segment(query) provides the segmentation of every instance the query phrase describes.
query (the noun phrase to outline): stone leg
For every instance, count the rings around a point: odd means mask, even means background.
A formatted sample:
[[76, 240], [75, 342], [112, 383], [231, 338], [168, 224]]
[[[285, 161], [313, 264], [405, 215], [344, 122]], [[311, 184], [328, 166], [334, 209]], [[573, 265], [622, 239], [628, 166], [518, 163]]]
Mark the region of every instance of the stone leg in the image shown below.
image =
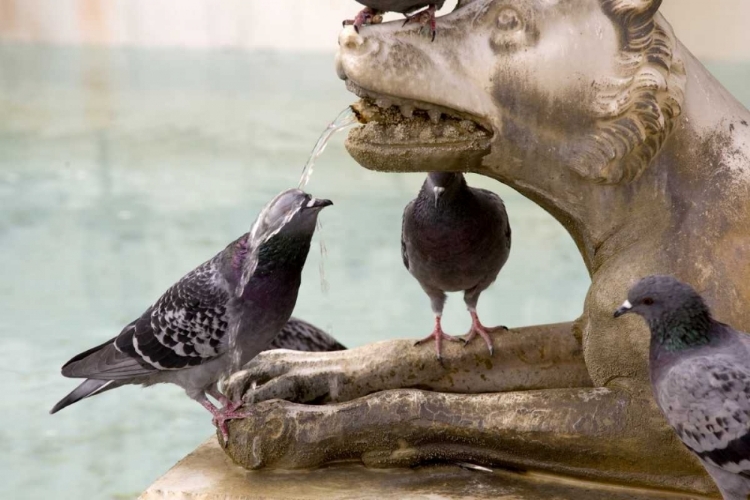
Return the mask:
[[474, 343], [465, 347], [460, 344], [445, 343], [442, 365], [435, 358], [432, 345], [414, 346], [412, 340], [389, 340], [343, 351], [320, 353], [312, 353], [278, 350], [263, 352], [230, 379], [225, 392], [233, 401], [243, 398], [246, 403], [255, 403], [271, 399], [280, 399], [302, 403], [342, 402], [376, 392], [390, 389], [415, 388], [454, 393], [482, 393], [554, 388], [592, 387], [583, 358], [579, 339], [573, 332], [573, 322], [511, 330], [497, 329], [491, 333], [495, 353], [492, 357], [483, 343]]
[[635, 396], [623, 389], [585, 388], [468, 395], [440, 393], [410, 389], [385, 391], [341, 404], [313, 406], [275, 400], [256, 404], [252, 418], [231, 422], [230, 441], [226, 451], [235, 462], [248, 469], [271, 468], [291, 469], [310, 468], [335, 461], [356, 460], [370, 467], [402, 467], [437, 461], [463, 462], [556, 474], [609, 483], [618, 483], [705, 493], [714, 491], [712, 484], [694, 458], [685, 451], [668, 427], [653, 424], [660, 416], [645, 396]]

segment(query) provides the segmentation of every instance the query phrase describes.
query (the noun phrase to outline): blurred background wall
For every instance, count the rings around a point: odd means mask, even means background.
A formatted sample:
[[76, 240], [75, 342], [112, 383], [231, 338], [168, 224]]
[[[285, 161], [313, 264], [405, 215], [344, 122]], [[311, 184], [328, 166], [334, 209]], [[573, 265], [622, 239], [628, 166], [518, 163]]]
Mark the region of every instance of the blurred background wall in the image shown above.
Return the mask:
[[[359, 9], [353, 0], [0, 0], [0, 41], [35, 42], [54, 44], [104, 44], [138, 46], [171, 46], [197, 48], [224, 48], [331, 51], [336, 49], [336, 37], [330, 35], [343, 19], [352, 17]], [[664, 0], [662, 11], [673, 25], [682, 41], [699, 57], [705, 60], [744, 60], [750, 58], [750, 0]], [[455, 4], [455, 0], [449, 0], [442, 12], [448, 12]], [[285, 19], [284, 25], [277, 22], [279, 18]]]

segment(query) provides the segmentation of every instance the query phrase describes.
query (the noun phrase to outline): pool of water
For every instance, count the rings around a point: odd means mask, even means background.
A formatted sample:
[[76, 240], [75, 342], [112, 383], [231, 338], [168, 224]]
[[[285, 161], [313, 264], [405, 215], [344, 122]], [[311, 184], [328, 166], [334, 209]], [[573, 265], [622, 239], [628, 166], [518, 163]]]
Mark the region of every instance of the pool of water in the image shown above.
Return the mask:
[[[352, 100], [334, 74], [332, 55], [84, 49], [0, 45], [0, 344], [3, 397], [0, 415], [0, 498], [130, 499], [213, 432], [208, 414], [176, 387], [125, 388], [79, 403], [52, 417], [46, 412], [77, 383], [59, 376], [59, 366], [72, 356], [115, 335], [175, 281], [249, 228], [261, 206], [280, 190], [296, 186], [302, 166], [322, 129]], [[433, 324], [428, 301], [401, 263], [399, 239], [403, 206], [416, 194], [424, 176], [371, 173], [361, 168], [346, 155], [340, 133], [317, 163], [308, 191], [335, 200], [335, 207], [322, 213], [323, 226], [308, 262], [295, 314], [326, 328], [349, 347], [394, 337], [414, 337], [428, 334]], [[469, 183], [495, 190], [505, 199], [515, 236], [511, 256], [495, 285], [482, 296], [478, 311], [487, 324], [521, 325], [570, 320], [579, 315], [589, 280], [572, 240], [551, 217], [513, 191], [489, 179], [469, 175]], [[745, 102], [750, 102], [750, 66], [712, 66], [712, 70]], [[446, 307], [445, 329], [463, 334], [470, 324], [460, 296], [453, 296]], [[319, 266], [323, 267], [329, 290], [322, 292]], [[322, 237], [328, 250], [323, 262], [317, 244]]]

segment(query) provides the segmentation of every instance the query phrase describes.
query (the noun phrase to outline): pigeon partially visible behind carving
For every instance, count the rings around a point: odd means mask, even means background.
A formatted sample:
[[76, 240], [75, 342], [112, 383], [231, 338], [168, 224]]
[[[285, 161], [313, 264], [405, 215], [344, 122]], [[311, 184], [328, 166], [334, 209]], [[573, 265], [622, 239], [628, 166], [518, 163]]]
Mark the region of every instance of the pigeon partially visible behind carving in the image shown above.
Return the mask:
[[746, 500], [750, 494], [750, 336], [713, 319], [708, 307], [702, 298], [692, 287], [669, 276], [648, 276], [635, 285], [628, 294], [628, 299], [615, 313], [616, 318], [631, 311], [643, 317], [651, 330], [650, 361], [650, 373], [653, 392], [661, 411], [687, 448], [698, 457], [721, 491], [725, 500]]

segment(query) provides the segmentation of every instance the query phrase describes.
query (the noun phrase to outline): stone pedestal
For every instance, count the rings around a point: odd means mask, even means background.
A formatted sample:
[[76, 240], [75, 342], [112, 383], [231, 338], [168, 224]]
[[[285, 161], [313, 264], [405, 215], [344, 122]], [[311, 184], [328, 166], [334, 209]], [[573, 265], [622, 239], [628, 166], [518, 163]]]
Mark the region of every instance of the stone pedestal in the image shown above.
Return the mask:
[[614, 500], [699, 499], [708, 497], [688, 496], [617, 487], [604, 487], [597, 484], [533, 473], [517, 473], [501, 470], [485, 472], [448, 465], [437, 465], [408, 469], [369, 469], [354, 463], [341, 464], [308, 471], [248, 471], [232, 463], [218, 445], [216, 438], [211, 437], [159, 479], [140, 496], [140, 500], [184, 499], [197, 500], [298, 500], [376, 499], [380, 500], [429, 499], [559, 500]]

